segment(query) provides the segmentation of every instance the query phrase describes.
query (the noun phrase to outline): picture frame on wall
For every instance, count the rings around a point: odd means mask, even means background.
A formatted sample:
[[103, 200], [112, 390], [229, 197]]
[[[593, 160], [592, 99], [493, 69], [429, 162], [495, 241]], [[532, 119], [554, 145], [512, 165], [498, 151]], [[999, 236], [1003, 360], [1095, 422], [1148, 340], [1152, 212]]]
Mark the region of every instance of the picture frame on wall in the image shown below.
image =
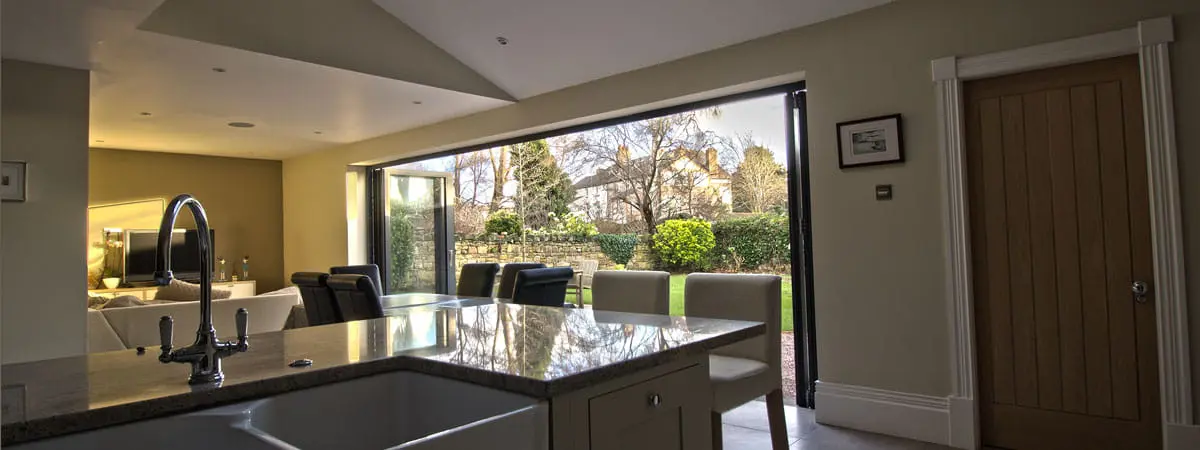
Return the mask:
[[26, 176], [26, 162], [20, 161], [3, 161], [0, 165], [0, 200], [7, 202], [24, 202], [26, 199], [27, 183]]
[[839, 160], [839, 169], [884, 164], [899, 163], [904, 161], [903, 139], [900, 114], [889, 115], [837, 123]]

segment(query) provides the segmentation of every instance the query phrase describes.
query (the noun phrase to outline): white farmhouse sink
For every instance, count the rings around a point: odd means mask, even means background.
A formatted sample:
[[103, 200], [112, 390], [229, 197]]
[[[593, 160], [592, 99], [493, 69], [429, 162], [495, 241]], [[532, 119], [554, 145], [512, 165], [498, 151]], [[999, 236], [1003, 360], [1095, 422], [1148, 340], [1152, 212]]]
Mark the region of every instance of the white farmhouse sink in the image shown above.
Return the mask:
[[249, 418], [248, 427], [274, 437], [299, 449], [338, 449], [351, 450], [485, 448], [501, 443], [505, 449], [548, 449], [548, 407], [531, 398], [467, 383], [411, 372], [398, 372], [293, 392], [245, 404]]
[[190, 450], [234, 449], [257, 450], [296, 449], [381, 450], [387, 449], [428, 450], [475, 448], [500, 448], [520, 450], [545, 450], [549, 448], [549, 409], [546, 403], [527, 397], [467, 383], [411, 372], [396, 372], [282, 394], [277, 396], [188, 414], [140, 422], [26, 444], [14, 447], [25, 450], [62, 449], [101, 449], [120, 448]]

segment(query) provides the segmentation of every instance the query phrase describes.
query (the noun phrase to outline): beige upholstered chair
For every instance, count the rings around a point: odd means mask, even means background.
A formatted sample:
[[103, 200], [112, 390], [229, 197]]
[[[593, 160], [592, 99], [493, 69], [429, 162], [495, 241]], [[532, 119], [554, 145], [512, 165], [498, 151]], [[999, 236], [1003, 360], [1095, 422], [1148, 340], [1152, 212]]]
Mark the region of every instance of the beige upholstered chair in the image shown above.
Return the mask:
[[593, 309], [600, 310], [665, 315], [669, 314], [669, 299], [670, 277], [669, 273], [656, 271], [604, 270], [595, 272], [592, 287], [592, 301]]
[[576, 305], [583, 308], [583, 289], [591, 289], [593, 285], [593, 278], [598, 268], [598, 260], [583, 260], [571, 265], [575, 267], [579, 270], [568, 284], [568, 292], [576, 294]]
[[774, 450], [784, 450], [788, 446], [783, 404], [781, 361], [781, 277], [770, 275], [693, 273], [688, 276], [685, 283], [685, 315], [690, 316], [765, 322], [767, 326], [767, 334], [711, 351], [709, 359], [713, 394], [713, 449], [721, 449], [721, 414], [761, 396], [767, 395], [768, 416]]

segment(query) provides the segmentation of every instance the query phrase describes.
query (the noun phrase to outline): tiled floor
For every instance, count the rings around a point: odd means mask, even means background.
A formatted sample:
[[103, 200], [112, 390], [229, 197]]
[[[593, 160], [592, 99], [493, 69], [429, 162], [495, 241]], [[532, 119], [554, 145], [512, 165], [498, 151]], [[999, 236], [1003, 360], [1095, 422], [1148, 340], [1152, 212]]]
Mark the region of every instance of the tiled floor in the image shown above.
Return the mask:
[[[941, 450], [950, 448], [934, 444], [817, 424], [812, 410], [789, 406], [785, 406], [786, 421], [791, 450]], [[745, 405], [724, 414], [722, 418], [724, 423], [723, 432], [724, 450], [769, 450], [771, 446], [765, 401], [753, 401]]]

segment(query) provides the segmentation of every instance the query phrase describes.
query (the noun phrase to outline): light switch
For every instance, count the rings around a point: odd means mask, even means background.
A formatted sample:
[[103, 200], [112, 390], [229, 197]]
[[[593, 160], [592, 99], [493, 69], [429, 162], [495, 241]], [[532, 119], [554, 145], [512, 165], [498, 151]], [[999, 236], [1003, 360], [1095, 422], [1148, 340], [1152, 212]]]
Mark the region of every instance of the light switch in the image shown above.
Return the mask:
[[892, 184], [884, 184], [882, 185], [875, 185], [875, 197], [877, 201], [891, 200], [893, 196]]

